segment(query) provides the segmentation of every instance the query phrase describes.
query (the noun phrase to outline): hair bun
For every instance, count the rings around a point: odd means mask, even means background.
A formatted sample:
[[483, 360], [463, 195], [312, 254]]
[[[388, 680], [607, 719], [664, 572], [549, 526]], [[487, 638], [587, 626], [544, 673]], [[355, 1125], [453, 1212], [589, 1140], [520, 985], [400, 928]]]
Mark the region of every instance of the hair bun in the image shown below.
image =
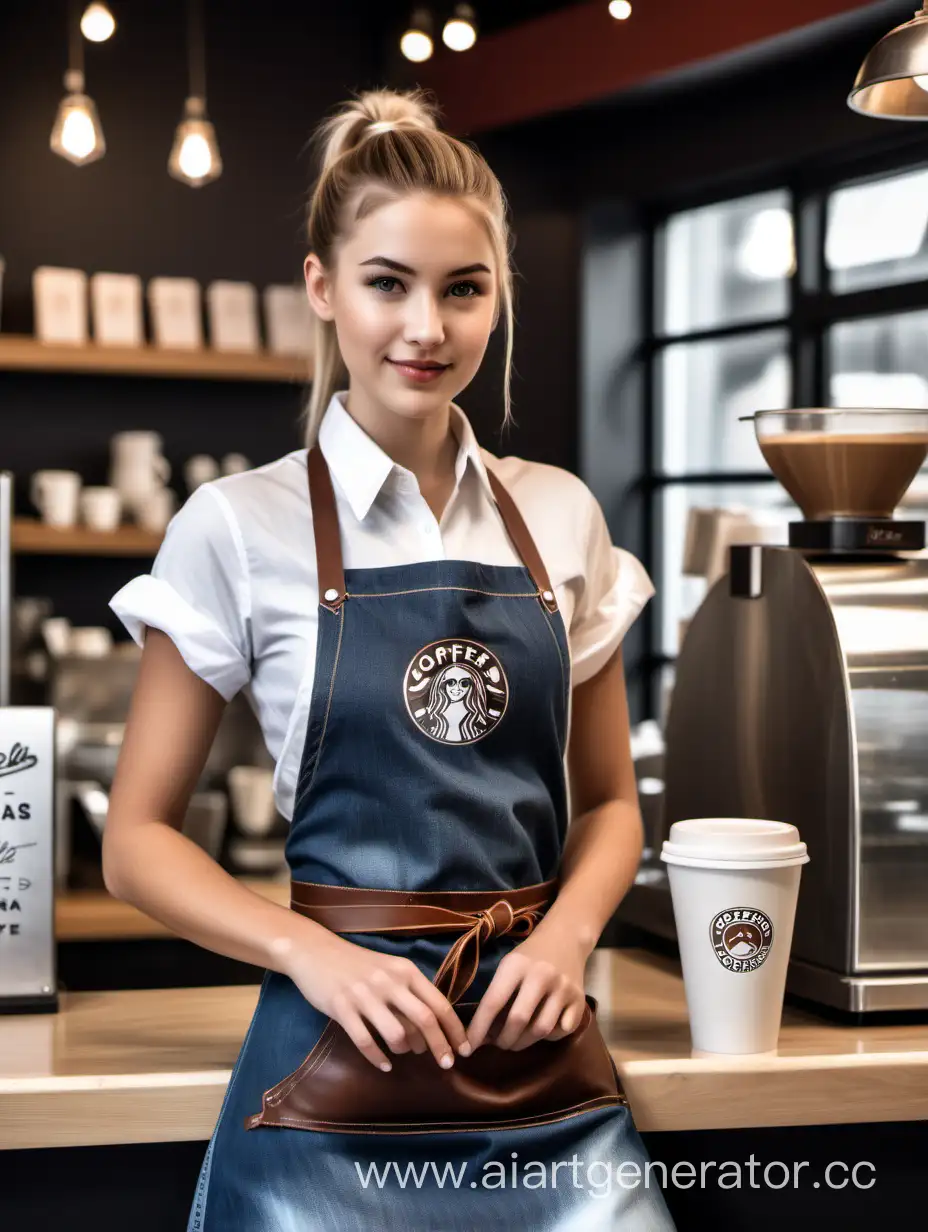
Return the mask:
[[406, 92], [385, 89], [365, 91], [340, 107], [337, 112], [322, 123], [317, 132], [322, 149], [321, 173], [325, 172], [339, 157], [358, 146], [368, 136], [400, 129], [437, 129], [437, 106], [426, 91], [420, 88]]

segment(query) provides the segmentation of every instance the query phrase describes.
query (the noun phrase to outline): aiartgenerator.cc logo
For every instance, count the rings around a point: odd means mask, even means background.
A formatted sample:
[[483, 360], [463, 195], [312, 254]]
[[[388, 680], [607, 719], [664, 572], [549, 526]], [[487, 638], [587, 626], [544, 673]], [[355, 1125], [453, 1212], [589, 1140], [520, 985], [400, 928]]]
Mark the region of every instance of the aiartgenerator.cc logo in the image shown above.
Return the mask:
[[509, 685], [500, 660], [486, 647], [472, 640], [448, 638], [427, 645], [417, 652], [408, 666], [404, 681], [404, 697], [409, 714], [418, 727], [431, 738], [444, 744], [468, 744], [481, 739], [494, 729], [501, 720], [508, 704]]
[[756, 909], [742, 907], [729, 909], [719, 912], [710, 923], [710, 938], [717, 958], [723, 967], [734, 972], [749, 972], [761, 966], [768, 956], [773, 938], [773, 924], [765, 913]]

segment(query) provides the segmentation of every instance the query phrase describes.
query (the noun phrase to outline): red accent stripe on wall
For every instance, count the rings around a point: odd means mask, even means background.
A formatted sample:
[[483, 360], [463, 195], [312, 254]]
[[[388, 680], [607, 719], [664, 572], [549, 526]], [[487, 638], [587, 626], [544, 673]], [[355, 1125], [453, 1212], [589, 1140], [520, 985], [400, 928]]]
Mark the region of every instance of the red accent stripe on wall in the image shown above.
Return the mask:
[[556, 112], [607, 97], [654, 78], [712, 58], [728, 55], [799, 29], [873, 7], [871, 0], [632, 0], [634, 11], [629, 21], [617, 21], [608, 14], [607, 0], [589, 0], [582, 4], [566, 8], [479, 40], [469, 52], [455, 53], [445, 48], [437, 35], [434, 58], [417, 68], [418, 81], [436, 92], [443, 109], [443, 126], [458, 133], [471, 133]]

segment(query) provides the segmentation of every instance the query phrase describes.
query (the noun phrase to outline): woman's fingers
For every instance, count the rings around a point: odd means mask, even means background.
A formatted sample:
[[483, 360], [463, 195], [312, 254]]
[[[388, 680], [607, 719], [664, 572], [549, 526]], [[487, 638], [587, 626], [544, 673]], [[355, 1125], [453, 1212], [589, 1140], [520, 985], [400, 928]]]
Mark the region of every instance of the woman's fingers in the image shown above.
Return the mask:
[[[466, 1047], [468, 1038], [466, 1030], [453, 1006], [435, 984], [424, 975], [419, 969], [415, 968], [410, 987], [411, 992], [430, 1008], [438, 1021], [441, 1031], [450, 1045], [453, 1052], [458, 1052], [462, 1047]], [[467, 1055], [468, 1049], [461, 1055]]]
[[541, 982], [529, 976], [523, 980], [512, 1006], [508, 1012], [503, 1027], [496, 1040], [497, 1046], [509, 1050], [528, 1028], [542, 1000], [549, 991]]
[[371, 1064], [382, 1070], [389, 1070], [393, 1067], [386, 1055], [377, 1044], [364, 1021], [356, 1010], [347, 1003], [345, 1008], [339, 1010], [337, 1020], [361, 1053]]
[[434, 1010], [422, 1000], [409, 988], [397, 987], [392, 994], [393, 1004], [412, 1022], [437, 1062], [444, 1068], [449, 1068], [453, 1061], [452, 1047]]
[[480, 1001], [467, 1030], [467, 1040], [472, 1050], [477, 1048], [484, 1042], [487, 1032], [497, 1016], [504, 1008], [515, 990], [522, 976], [520, 966], [508, 963], [505, 957], [500, 963]]
[[511, 1047], [511, 1050], [521, 1050], [544, 1038], [553, 1041], [562, 1038], [576, 1030], [581, 1020], [586, 998], [578, 1002], [577, 998], [561, 992], [555, 992], [550, 994], [524, 1032]]

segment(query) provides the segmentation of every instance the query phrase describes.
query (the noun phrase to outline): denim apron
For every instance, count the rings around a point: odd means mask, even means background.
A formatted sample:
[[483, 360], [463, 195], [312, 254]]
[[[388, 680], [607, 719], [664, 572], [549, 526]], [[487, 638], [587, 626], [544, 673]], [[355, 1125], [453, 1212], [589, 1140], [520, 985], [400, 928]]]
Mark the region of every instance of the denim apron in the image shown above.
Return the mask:
[[[567, 795], [564, 769], [570, 680], [568, 638], [544, 565], [511, 497], [491, 472], [498, 513], [524, 565], [499, 567], [455, 559], [342, 571], [336, 507], [327, 468], [318, 446], [307, 457], [320, 583], [319, 626], [311, 704], [286, 853], [293, 880], [327, 885], [413, 891], [514, 889], [556, 878], [566, 833]], [[369, 1227], [401, 1232], [612, 1232], [664, 1232], [674, 1226], [627, 1105], [600, 1109], [532, 1128], [402, 1134], [355, 1134], [244, 1123], [262, 1108], [262, 1095], [301, 1065], [329, 1021], [285, 975], [267, 970], [200, 1172], [187, 1232], [358, 1232]], [[449, 948], [442, 936], [345, 934], [345, 940], [410, 959], [432, 980]], [[483, 950], [469, 996], [480, 999], [502, 957], [520, 941], [503, 935]]]

